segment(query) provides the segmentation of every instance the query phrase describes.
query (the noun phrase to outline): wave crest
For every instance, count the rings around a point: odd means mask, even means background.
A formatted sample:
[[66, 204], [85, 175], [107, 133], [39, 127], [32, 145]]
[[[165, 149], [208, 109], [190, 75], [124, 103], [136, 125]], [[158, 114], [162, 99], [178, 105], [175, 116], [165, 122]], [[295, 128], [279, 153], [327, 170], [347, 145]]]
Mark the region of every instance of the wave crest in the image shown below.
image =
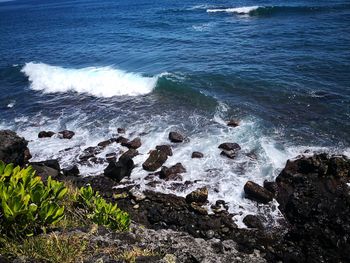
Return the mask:
[[110, 67], [90, 67], [78, 69], [71, 69], [48, 65], [49, 64], [29, 62], [22, 68], [21, 72], [25, 74], [31, 83], [30, 88], [34, 90], [41, 91], [45, 93], [50, 93], [74, 91], [80, 93], [84, 93], [99, 97], [104, 97], [121, 96], [125, 95], [132, 96], [143, 95], [152, 92], [156, 85], [159, 75], [152, 77], [146, 77], [136, 73], [131, 73]]
[[209, 13], [224, 12], [240, 14], [248, 14], [253, 11], [259, 9], [257, 8], [261, 8], [258, 6], [249, 6], [245, 7], [231, 8], [213, 9], [207, 9], [208, 14]]

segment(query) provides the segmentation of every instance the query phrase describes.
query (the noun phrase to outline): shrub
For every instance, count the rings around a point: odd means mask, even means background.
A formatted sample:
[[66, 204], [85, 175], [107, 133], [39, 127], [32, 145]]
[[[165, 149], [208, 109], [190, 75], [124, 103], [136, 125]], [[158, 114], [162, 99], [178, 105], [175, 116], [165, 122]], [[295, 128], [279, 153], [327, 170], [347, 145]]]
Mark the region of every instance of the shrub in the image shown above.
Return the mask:
[[117, 204], [108, 203], [107, 201], [100, 196], [98, 192], [94, 192], [91, 186], [81, 187], [75, 198], [78, 204], [85, 206], [89, 212], [88, 217], [95, 223], [99, 225], [103, 225], [115, 230], [128, 230], [130, 225], [130, 218], [129, 214], [123, 211], [117, 207]]
[[32, 235], [40, 229], [45, 231], [46, 227], [56, 223], [64, 217], [64, 206], [60, 206], [60, 202], [67, 192], [63, 183], [53, 180], [50, 176], [45, 186], [40, 177], [36, 176], [31, 167], [22, 170], [19, 166], [14, 168], [13, 164], [6, 165], [0, 160], [0, 229], [3, 234], [13, 237], [20, 237]]

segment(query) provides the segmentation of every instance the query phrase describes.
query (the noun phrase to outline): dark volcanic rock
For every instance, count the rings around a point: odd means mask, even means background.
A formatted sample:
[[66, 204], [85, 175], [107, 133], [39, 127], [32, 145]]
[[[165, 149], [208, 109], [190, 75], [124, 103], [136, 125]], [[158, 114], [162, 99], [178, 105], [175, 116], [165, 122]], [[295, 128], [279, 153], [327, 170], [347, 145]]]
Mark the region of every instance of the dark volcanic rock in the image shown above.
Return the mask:
[[29, 156], [28, 155], [29, 151], [27, 147], [28, 142], [23, 138], [19, 137], [15, 132], [8, 130], [1, 130], [0, 133], [0, 160], [4, 161], [6, 163], [12, 163], [15, 165], [23, 165], [27, 160]]
[[124, 177], [129, 177], [133, 168], [134, 168], [134, 163], [132, 159], [130, 158], [124, 158], [116, 162], [110, 162], [106, 169], [104, 171], [104, 175], [116, 181], [116, 182], [120, 182]]
[[106, 140], [99, 143], [98, 144], [99, 147], [104, 148], [117, 141], [115, 140], [117, 139], [111, 138], [113, 139]]
[[235, 127], [239, 126], [239, 121], [235, 120], [231, 120], [227, 122], [227, 125], [231, 127]]
[[179, 134], [181, 133], [175, 132], [170, 132], [169, 135], [169, 139], [171, 142], [178, 143], [183, 142], [184, 138], [183, 135]]
[[124, 144], [128, 142], [129, 140], [126, 138], [122, 136], [118, 136], [120, 137], [116, 138], [116, 142], [119, 143]]
[[237, 143], [233, 143], [225, 142], [227, 143], [223, 143], [218, 146], [218, 148], [223, 150], [230, 151], [237, 151], [241, 150], [241, 148]]
[[60, 138], [63, 139], [70, 139], [76, 134], [72, 131], [68, 130], [65, 130], [58, 132]]
[[263, 185], [265, 189], [266, 189], [270, 192], [274, 194], [278, 191], [278, 188], [277, 183], [273, 182], [270, 182], [265, 180]]
[[95, 147], [89, 147], [85, 149], [84, 150], [83, 152], [79, 157], [80, 160], [85, 161], [91, 158], [95, 157], [95, 155], [100, 153], [101, 151], [101, 147], [97, 146]]
[[65, 176], [78, 176], [80, 174], [79, 167], [78, 169], [77, 165], [74, 165], [68, 168], [63, 169], [62, 171]]
[[248, 228], [254, 228], [263, 229], [264, 227], [259, 217], [254, 215], [248, 215], [244, 217], [243, 222]]
[[121, 145], [127, 147], [127, 148], [136, 149], [140, 147], [141, 147], [141, 139], [138, 137], [130, 141], [121, 142]]
[[117, 153], [112, 152], [114, 153], [109, 153], [105, 155], [106, 159], [108, 162], [115, 161], [117, 160]]
[[47, 160], [39, 162], [31, 162], [30, 165], [45, 166], [49, 167], [58, 171], [60, 171], [60, 167], [59, 163], [57, 159], [53, 159], [51, 160]]
[[120, 134], [125, 134], [125, 129], [123, 128], [117, 128], [117, 133]]
[[195, 152], [192, 153], [191, 158], [203, 158], [204, 157], [203, 153], [195, 151]]
[[171, 146], [169, 145], [158, 145], [157, 147], [156, 145], [156, 150], [162, 151], [166, 153], [168, 156], [172, 156], [173, 155]]
[[261, 186], [251, 181], [249, 181], [245, 184], [244, 189], [244, 191], [246, 195], [247, 198], [263, 203], [267, 203], [273, 200], [273, 194]]
[[202, 204], [206, 202], [208, 197], [208, 189], [206, 187], [202, 187], [197, 189], [186, 196], [186, 202], [190, 203], [194, 202], [197, 203]]
[[[349, 262], [350, 256], [350, 195], [348, 183], [350, 182], [350, 160], [343, 156], [335, 156], [329, 157], [324, 154], [321, 154], [310, 157], [302, 157], [296, 160], [287, 162], [286, 166], [276, 179], [278, 187], [276, 199], [280, 204], [279, 208], [292, 226], [291, 230], [286, 237], [286, 242], [295, 242], [303, 253], [304, 258], [309, 262]], [[279, 256], [283, 259], [283, 250]]]
[[186, 171], [186, 170], [181, 163], [177, 163], [169, 168], [164, 166], [163, 166], [160, 172], [159, 171], [159, 176], [161, 179], [168, 180], [182, 180], [182, 177], [178, 175], [181, 173], [185, 173]]
[[131, 158], [131, 159], [138, 155], [139, 154], [137, 150], [133, 149], [130, 149], [124, 153], [120, 156], [119, 160]]
[[43, 181], [46, 181], [50, 175], [53, 178], [57, 178], [60, 174], [59, 170], [57, 170], [51, 167], [47, 166], [43, 164], [37, 163], [38, 164], [33, 163], [35, 164], [31, 164], [31, 165], [33, 169], [36, 173], [36, 175], [41, 177]]
[[158, 169], [164, 164], [168, 157], [167, 152], [163, 150], [152, 150], [148, 158], [143, 164], [143, 168], [147, 171], [154, 171]]
[[52, 137], [55, 133], [56, 132], [48, 131], [42, 131], [38, 133], [38, 138], [45, 138]]

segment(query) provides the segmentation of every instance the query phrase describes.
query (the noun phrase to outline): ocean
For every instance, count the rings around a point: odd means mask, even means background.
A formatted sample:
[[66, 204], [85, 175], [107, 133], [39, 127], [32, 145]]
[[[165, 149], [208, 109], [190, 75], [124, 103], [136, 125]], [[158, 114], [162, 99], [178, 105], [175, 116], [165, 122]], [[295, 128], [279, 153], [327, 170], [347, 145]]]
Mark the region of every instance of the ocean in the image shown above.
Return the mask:
[[[175, 190], [170, 181], [157, 185], [156, 190], [184, 196], [198, 186], [209, 186], [209, 200], [225, 199], [230, 205], [230, 211], [237, 214], [236, 219], [260, 209], [255, 203], [243, 198], [243, 186], [248, 179], [262, 184], [264, 180], [273, 180], [284, 166], [287, 160], [303, 153], [322, 152], [350, 155], [350, 2], [345, 0], [233, 1], [116, 0], [16, 0], [12, 1], [0, 1], [0, 129], [13, 129], [28, 140], [33, 160], [59, 159], [61, 166], [65, 167], [77, 162], [82, 150], [114, 136], [118, 127], [125, 127], [129, 138], [141, 136], [142, 143], [131, 178], [145, 188], [150, 188], [141, 164], [156, 145], [168, 143], [168, 132], [178, 130], [188, 138], [186, 142], [173, 148], [174, 155], [166, 162], [167, 167], [181, 161], [187, 171], [183, 176], [183, 181], [197, 181], [191, 188]], [[57, 138], [37, 139], [38, 132], [44, 130], [60, 131], [64, 129], [74, 130], [77, 135], [70, 140], [61, 140]], [[241, 153], [233, 160], [222, 157], [217, 146], [223, 142], [237, 142], [242, 148]], [[83, 175], [100, 175], [106, 164], [79, 165]], [[235, 128], [227, 127], [226, 122], [231, 119], [240, 120], [240, 125]], [[106, 148], [99, 156], [104, 157], [106, 153], [121, 150], [115, 145]], [[191, 151], [202, 151], [204, 159], [191, 159]]]

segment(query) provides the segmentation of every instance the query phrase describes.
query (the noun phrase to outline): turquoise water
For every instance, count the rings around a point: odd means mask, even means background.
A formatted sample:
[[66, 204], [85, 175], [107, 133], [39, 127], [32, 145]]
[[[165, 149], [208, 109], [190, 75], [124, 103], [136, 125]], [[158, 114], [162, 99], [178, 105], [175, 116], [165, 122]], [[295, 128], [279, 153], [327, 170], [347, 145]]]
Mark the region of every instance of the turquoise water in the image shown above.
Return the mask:
[[[246, 202], [240, 198], [242, 186], [248, 178], [261, 182], [274, 177], [287, 159], [308, 150], [349, 153], [350, 109], [350, 5], [348, 1], [193, 1], [110, 0], [44, 1], [17, 0], [0, 3], [0, 127], [13, 129], [30, 140], [30, 145], [34, 159], [59, 158], [63, 166], [76, 161], [80, 149], [112, 136], [117, 127], [127, 127], [130, 137], [142, 134], [144, 143], [140, 151], [145, 154], [136, 159], [139, 165], [146, 157], [146, 153], [157, 144], [167, 141], [167, 132], [176, 129], [190, 137], [190, 143], [175, 149], [175, 155], [167, 164], [183, 161], [188, 171], [183, 180], [203, 179], [203, 184], [211, 184], [219, 189], [211, 192], [212, 198], [223, 197], [232, 202], [233, 206]], [[224, 141], [236, 141], [241, 145], [244, 153], [254, 153], [258, 158], [254, 161], [243, 154], [234, 161], [228, 161], [219, 156], [217, 145]], [[42, 142], [36, 138], [37, 131], [51, 129], [55, 131], [66, 128], [77, 131], [77, 136], [69, 143], [53, 138]], [[194, 150], [204, 151], [206, 158], [198, 163], [185, 158]], [[241, 127], [234, 129], [226, 127], [225, 122], [230, 119], [241, 119]], [[81, 169], [87, 173], [95, 174], [101, 172], [102, 166], [92, 165]], [[77, 151], [61, 154], [57, 151], [70, 147], [76, 147]], [[143, 172], [140, 168], [133, 175], [143, 182]], [[171, 191], [166, 185], [161, 190]], [[211, 169], [219, 169], [214, 175]]]

